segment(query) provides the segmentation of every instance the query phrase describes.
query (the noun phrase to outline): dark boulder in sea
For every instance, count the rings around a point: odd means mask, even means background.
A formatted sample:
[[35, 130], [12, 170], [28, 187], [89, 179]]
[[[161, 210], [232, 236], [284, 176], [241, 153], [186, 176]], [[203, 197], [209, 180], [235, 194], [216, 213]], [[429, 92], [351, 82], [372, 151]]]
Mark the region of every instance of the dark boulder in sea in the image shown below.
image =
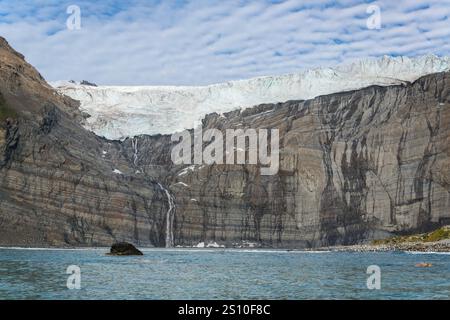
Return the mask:
[[119, 256], [131, 256], [142, 255], [144, 254], [133, 245], [129, 243], [123, 242], [121, 243], [117, 243], [113, 244], [108, 255]]

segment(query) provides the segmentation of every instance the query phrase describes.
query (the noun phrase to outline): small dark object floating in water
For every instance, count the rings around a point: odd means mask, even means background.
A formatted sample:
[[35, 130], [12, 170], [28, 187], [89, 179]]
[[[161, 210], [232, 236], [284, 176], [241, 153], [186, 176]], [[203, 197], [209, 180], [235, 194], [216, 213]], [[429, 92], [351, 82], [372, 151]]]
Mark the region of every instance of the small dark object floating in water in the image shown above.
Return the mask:
[[120, 242], [122, 243], [117, 243], [113, 244], [108, 255], [117, 256], [130, 256], [143, 255], [143, 253], [134, 246], [132, 244], [124, 242]]
[[419, 263], [414, 266], [418, 267], [432, 267], [432, 264], [430, 263]]

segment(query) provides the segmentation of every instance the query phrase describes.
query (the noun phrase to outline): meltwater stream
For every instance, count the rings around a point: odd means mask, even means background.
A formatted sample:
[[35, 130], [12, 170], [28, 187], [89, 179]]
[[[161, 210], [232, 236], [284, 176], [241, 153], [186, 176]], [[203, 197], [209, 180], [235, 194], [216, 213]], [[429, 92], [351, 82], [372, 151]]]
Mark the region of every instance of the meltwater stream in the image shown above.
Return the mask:
[[131, 141], [133, 152], [133, 162], [135, 166], [137, 166], [138, 158], [138, 139], [134, 137]]
[[[159, 187], [165, 194], [167, 198], [169, 208], [166, 214], [166, 227], [165, 248], [172, 248], [174, 245], [174, 241], [173, 228], [175, 208], [176, 208], [174, 199], [170, 192], [159, 183], [157, 183]], [[139, 160], [138, 154], [139, 150], [138, 149], [138, 139], [135, 137], [131, 139], [131, 144], [133, 151], [133, 163], [135, 167], [138, 167], [138, 158]], [[139, 172], [145, 172], [144, 170], [140, 169]]]
[[164, 191], [167, 197], [169, 207], [168, 210], [166, 214], [166, 233], [165, 244], [166, 248], [172, 248], [174, 245], [173, 224], [174, 220], [174, 216], [175, 204], [174, 199], [170, 192], [159, 183], [158, 184], [159, 186], [162, 191]]

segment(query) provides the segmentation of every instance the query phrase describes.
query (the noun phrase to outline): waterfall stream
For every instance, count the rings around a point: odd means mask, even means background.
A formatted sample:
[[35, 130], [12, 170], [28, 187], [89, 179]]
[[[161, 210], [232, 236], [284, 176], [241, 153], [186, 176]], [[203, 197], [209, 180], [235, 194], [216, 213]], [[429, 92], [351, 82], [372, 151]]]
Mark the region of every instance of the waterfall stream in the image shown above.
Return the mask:
[[[174, 240], [173, 229], [174, 219], [175, 207], [176, 209], [174, 198], [169, 191], [165, 188], [158, 182], [159, 188], [166, 194], [168, 202], [169, 208], [166, 214], [166, 230], [165, 247], [170, 248], [174, 246]], [[133, 163], [136, 168], [138, 165], [138, 139], [134, 137], [131, 141], [131, 145], [133, 150]], [[140, 172], [145, 172], [144, 170], [140, 169]]]
[[138, 157], [138, 140], [137, 138], [133, 138], [131, 141], [132, 146], [133, 150], [133, 162], [135, 166], [137, 165]]
[[159, 183], [158, 184], [162, 191], [164, 191], [166, 195], [168, 200], [169, 208], [166, 214], [166, 237], [165, 244], [166, 248], [170, 248], [173, 247], [174, 243], [173, 229], [174, 215], [175, 204], [174, 199], [170, 192]]

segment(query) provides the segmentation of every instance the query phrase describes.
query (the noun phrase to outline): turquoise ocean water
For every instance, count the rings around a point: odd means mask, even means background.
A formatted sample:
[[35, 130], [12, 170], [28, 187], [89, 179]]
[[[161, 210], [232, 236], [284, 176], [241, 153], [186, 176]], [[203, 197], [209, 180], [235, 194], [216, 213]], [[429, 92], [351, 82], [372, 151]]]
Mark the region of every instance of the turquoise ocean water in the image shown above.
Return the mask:
[[[107, 249], [54, 250], [45, 249], [0, 249], [0, 299], [224, 299], [228, 300], [243, 299], [450, 299], [450, 254], [417, 254], [397, 252], [377, 253], [314, 252], [258, 250], [206, 249], [144, 249], [144, 257], [116, 257], [106, 256]], [[379, 265], [381, 273], [381, 290], [371, 290], [367, 289], [367, 268], [372, 265]], [[70, 265], [78, 266], [80, 270], [80, 289], [68, 289], [67, 282], [69, 276], [66, 272]], [[416, 268], [416, 264], [422, 262], [433, 263], [432, 268]]]

